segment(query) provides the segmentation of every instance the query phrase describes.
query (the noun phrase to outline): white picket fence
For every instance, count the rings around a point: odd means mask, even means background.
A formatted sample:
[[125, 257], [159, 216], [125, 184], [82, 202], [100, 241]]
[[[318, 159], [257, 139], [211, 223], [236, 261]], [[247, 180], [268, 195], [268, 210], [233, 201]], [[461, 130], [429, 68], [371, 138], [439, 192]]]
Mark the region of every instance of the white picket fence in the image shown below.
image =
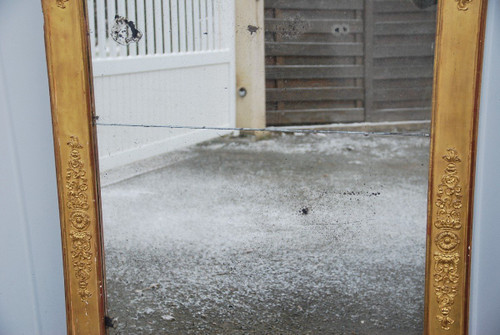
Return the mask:
[[[219, 50], [224, 48], [223, 44], [221, 19], [222, 1], [217, 0], [88, 0], [89, 23], [91, 43], [93, 47], [93, 56], [95, 60], [117, 57], [144, 55], [161, 55], [182, 52], [198, 52]], [[116, 43], [111, 39], [110, 32], [113, 25], [115, 15], [122, 16], [135, 23], [136, 27], [144, 34], [144, 43], [134, 44], [127, 46], [122, 46]]]
[[[234, 0], [87, 0], [93, 69], [96, 110], [100, 122], [105, 123], [182, 125], [195, 126], [234, 126], [235, 122], [234, 17]], [[101, 164], [102, 169], [107, 169], [159, 154], [217, 136], [214, 132], [208, 132], [185, 129], [149, 129], [100, 126], [98, 130]], [[111, 31], [116, 15], [122, 16], [135, 23], [136, 28], [143, 33], [142, 40], [123, 47], [111, 38]]]
[[[122, 73], [141, 72], [188, 66], [218, 63], [227, 61], [233, 44], [232, 38], [233, 34], [230, 22], [234, 22], [233, 3], [228, 0], [88, 0], [89, 28], [94, 69], [94, 76], [111, 75]], [[142, 32], [143, 36], [139, 43], [133, 43], [127, 46], [120, 45], [111, 38], [111, 29], [114, 24], [115, 15], [122, 16], [135, 23], [136, 28]], [[179, 59], [174, 56], [183, 56]]]

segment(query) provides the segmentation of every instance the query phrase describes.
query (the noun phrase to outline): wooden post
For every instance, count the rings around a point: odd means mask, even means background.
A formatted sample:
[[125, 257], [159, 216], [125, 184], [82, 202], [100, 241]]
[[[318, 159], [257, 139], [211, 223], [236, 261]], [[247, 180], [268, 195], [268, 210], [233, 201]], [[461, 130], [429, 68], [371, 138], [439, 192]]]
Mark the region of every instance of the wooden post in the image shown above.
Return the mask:
[[261, 128], [266, 126], [265, 113], [265, 72], [264, 25], [264, 0], [236, 0], [236, 7], [236, 74], [236, 127]]
[[372, 0], [365, 0], [364, 9], [365, 14], [364, 21], [364, 48], [365, 46], [364, 55], [365, 59], [364, 64], [364, 85], [365, 89], [364, 106], [364, 121], [370, 121], [374, 106], [373, 99], [373, 46], [374, 24], [374, 6]]

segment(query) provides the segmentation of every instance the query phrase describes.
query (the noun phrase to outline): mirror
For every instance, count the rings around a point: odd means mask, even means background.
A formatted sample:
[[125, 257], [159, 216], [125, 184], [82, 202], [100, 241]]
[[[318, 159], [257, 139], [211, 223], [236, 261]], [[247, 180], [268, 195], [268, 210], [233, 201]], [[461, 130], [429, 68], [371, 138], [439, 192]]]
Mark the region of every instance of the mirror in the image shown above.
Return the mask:
[[[109, 323], [114, 334], [421, 334], [423, 330], [428, 159], [436, 10], [432, 3], [411, 1], [258, 1], [245, 11], [229, 0], [87, 0], [101, 171]], [[266, 53], [253, 57], [260, 46]], [[258, 96], [265, 91], [265, 101]]]

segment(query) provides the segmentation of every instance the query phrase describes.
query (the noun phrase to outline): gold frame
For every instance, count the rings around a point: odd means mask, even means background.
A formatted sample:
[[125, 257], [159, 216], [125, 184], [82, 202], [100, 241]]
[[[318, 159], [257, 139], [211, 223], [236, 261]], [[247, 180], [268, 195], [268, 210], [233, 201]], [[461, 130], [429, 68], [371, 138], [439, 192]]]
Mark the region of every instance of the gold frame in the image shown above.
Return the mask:
[[428, 201], [428, 220], [426, 258], [425, 313], [425, 334], [468, 334], [471, 241], [478, 114], [479, 110], [484, 36], [487, 6], [487, 0], [440, 0], [437, 21], [430, 161]]
[[[424, 334], [467, 334], [474, 176], [483, 46], [487, 0], [440, 0], [438, 10], [429, 181]], [[50, 87], [64, 266], [68, 334], [106, 334], [105, 321], [106, 304], [101, 210], [96, 133], [94, 117], [91, 58], [89, 49], [86, 0], [42, 0], [45, 23], [46, 50]]]

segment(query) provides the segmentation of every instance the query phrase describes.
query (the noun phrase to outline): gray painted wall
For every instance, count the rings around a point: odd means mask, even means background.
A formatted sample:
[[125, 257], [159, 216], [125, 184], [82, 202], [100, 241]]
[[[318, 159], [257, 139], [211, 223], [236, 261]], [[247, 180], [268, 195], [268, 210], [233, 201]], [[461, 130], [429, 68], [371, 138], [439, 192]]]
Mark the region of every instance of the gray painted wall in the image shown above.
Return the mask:
[[40, 1], [20, 0], [0, 0], [0, 235], [0, 334], [12, 335], [21, 334], [66, 334], [66, 329], [61, 247], [49, 97], [43, 34], [43, 19]]
[[499, 1], [493, 0], [489, 2], [486, 33], [479, 129], [475, 197], [471, 284], [470, 327], [470, 335], [500, 335], [500, 193], [499, 189], [500, 183], [500, 23], [500, 6]]

